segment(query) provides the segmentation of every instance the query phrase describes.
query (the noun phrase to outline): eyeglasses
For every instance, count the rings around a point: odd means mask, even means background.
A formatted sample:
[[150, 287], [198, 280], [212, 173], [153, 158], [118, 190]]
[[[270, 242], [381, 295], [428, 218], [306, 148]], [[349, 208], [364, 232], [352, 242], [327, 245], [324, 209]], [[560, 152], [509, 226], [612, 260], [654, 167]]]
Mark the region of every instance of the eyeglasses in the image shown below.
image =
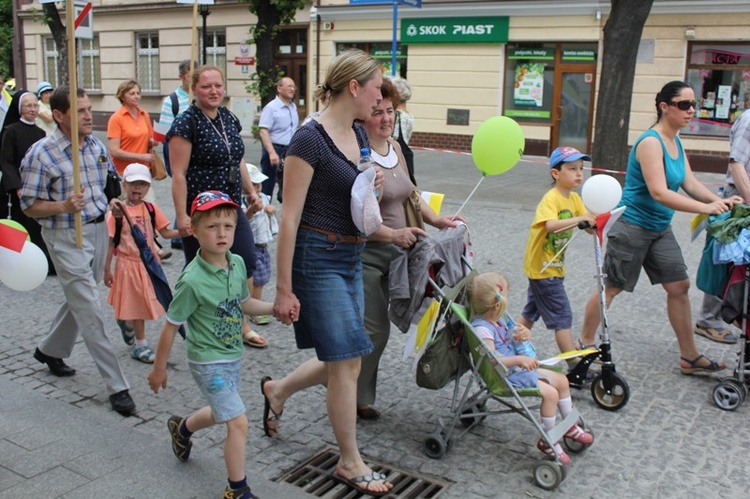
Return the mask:
[[26, 104], [21, 106], [22, 109], [38, 109], [40, 106], [37, 104]]
[[680, 101], [671, 101], [667, 104], [674, 106], [683, 111], [687, 111], [691, 108], [696, 109], [697, 103], [695, 100], [689, 101], [691, 100], [684, 100]]
[[232, 203], [233, 202], [230, 197], [226, 194], [222, 192], [218, 191], [206, 191], [199, 194], [195, 199], [195, 208], [198, 208], [203, 205], [210, 202], [219, 201]]

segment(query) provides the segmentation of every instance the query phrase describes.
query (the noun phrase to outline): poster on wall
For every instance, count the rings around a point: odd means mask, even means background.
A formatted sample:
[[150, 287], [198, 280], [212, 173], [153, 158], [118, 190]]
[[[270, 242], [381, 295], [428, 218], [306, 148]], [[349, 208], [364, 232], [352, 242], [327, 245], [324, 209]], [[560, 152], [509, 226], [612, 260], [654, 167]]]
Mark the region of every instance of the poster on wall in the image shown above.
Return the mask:
[[518, 106], [543, 107], [543, 102], [544, 78], [545, 63], [535, 62], [517, 63], [515, 69], [514, 98], [514, 104]]
[[716, 97], [716, 108], [715, 117], [718, 119], [726, 119], [729, 117], [729, 113], [731, 102], [731, 91], [732, 87], [728, 85], [718, 85], [718, 91]]

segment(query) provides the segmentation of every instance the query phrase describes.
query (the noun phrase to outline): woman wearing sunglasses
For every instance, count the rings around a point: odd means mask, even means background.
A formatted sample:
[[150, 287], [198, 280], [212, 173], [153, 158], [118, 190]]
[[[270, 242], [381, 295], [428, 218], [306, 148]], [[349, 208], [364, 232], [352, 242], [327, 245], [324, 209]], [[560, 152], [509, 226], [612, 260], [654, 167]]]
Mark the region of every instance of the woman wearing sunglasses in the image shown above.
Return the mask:
[[[610, 230], [604, 264], [606, 277], [605, 293], [607, 306], [623, 290], [632, 292], [637, 282], [641, 268], [645, 270], [652, 284], [661, 284], [667, 294], [667, 315], [676, 335], [680, 350], [680, 368], [683, 375], [720, 371], [726, 367], [724, 363], [713, 361], [698, 352], [694, 340], [688, 291], [690, 283], [681, 251], [671, 229], [671, 221], [675, 211], [709, 214], [720, 214], [730, 210], [733, 205], [742, 201], [738, 195], [722, 200], [695, 178], [677, 133], [693, 119], [696, 104], [694, 91], [686, 82], [672, 81], [664, 86], [656, 97], [657, 122], [640, 136], [630, 151], [623, 194], [620, 206], [626, 206], [626, 210]], [[598, 293], [594, 293], [587, 303], [581, 340], [585, 344], [593, 344], [600, 317]], [[689, 197], [676, 192], [681, 188]]]

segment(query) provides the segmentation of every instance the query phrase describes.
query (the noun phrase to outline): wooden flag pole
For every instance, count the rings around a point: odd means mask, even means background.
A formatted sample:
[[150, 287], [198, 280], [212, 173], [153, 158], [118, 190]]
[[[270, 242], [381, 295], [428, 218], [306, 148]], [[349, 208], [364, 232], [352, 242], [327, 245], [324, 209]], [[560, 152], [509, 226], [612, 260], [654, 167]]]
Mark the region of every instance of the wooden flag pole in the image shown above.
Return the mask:
[[[73, 172], [73, 188], [75, 193], [79, 193], [81, 189], [80, 180], [79, 151], [78, 111], [77, 102], [77, 91], [78, 85], [77, 78], [76, 55], [75, 22], [74, 0], [68, 0], [66, 3], [66, 19], [68, 58], [69, 90], [69, 98], [70, 130], [71, 136]], [[75, 213], [76, 246], [81, 249], [83, 245], [82, 228], [82, 214], [80, 211]]]
[[[197, 27], [198, 5], [198, 0], [194, 0], [193, 6], [192, 25], [191, 51], [190, 54], [190, 74], [191, 80], [193, 73], [194, 69], [196, 49], [197, 43]], [[193, 97], [192, 84], [190, 84], [188, 91], [188, 100], [189, 104], [192, 103]]]

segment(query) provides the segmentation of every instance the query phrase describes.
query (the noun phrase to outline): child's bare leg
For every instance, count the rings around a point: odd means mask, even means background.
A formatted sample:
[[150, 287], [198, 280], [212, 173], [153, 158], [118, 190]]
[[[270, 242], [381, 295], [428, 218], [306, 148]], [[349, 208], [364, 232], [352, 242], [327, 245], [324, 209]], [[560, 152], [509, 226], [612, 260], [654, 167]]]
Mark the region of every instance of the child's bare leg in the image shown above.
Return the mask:
[[262, 285], [256, 285], [254, 283], [251, 289], [251, 297], [255, 299], [261, 300], [262, 298], [263, 290], [264, 286]]
[[133, 328], [136, 340], [140, 340], [142, 341], [146, 339], [145, 332], [145, 320], [133, 320], [128, 322], [132, 323], [131, 324], [132, 329]]
[[542, 401], [540, 408], [540, 413], [543, 418], [555, 418], [557, 414], [557, 406], [559, 399], [558, 391], [555, 387], [544, 381], [540, 380], [538, 384], [538, 387], [541, 393]]
[[549, 379], [549, 382], [553, 388], [557, 391], [558, 396], [558, 400], [564, 399], [570, 397], [570, 391], [569, 384], [568, 380], [566, 376], [560, 373], [554, 371], [545, 372], [545, 374]]
[[245, 479], [245, 447], [248, 429], [248, 422], [246, 416], [243, 414], [225, 423], [227, 426], [227, 436], [224, 447], [224, 457], [229, 479], [231, 481], [239, 481]]
[[207, 428], [216, 424], [210, 406], [205, 406], [191, 415], [185, 420], [185, 424], [188, 430], [192, 433]]
[[559, 329], [555, 331], [555, 338], [559, 349], [561, 353], [570, 351], [576, 349], [573, 338], [571, 329]]

